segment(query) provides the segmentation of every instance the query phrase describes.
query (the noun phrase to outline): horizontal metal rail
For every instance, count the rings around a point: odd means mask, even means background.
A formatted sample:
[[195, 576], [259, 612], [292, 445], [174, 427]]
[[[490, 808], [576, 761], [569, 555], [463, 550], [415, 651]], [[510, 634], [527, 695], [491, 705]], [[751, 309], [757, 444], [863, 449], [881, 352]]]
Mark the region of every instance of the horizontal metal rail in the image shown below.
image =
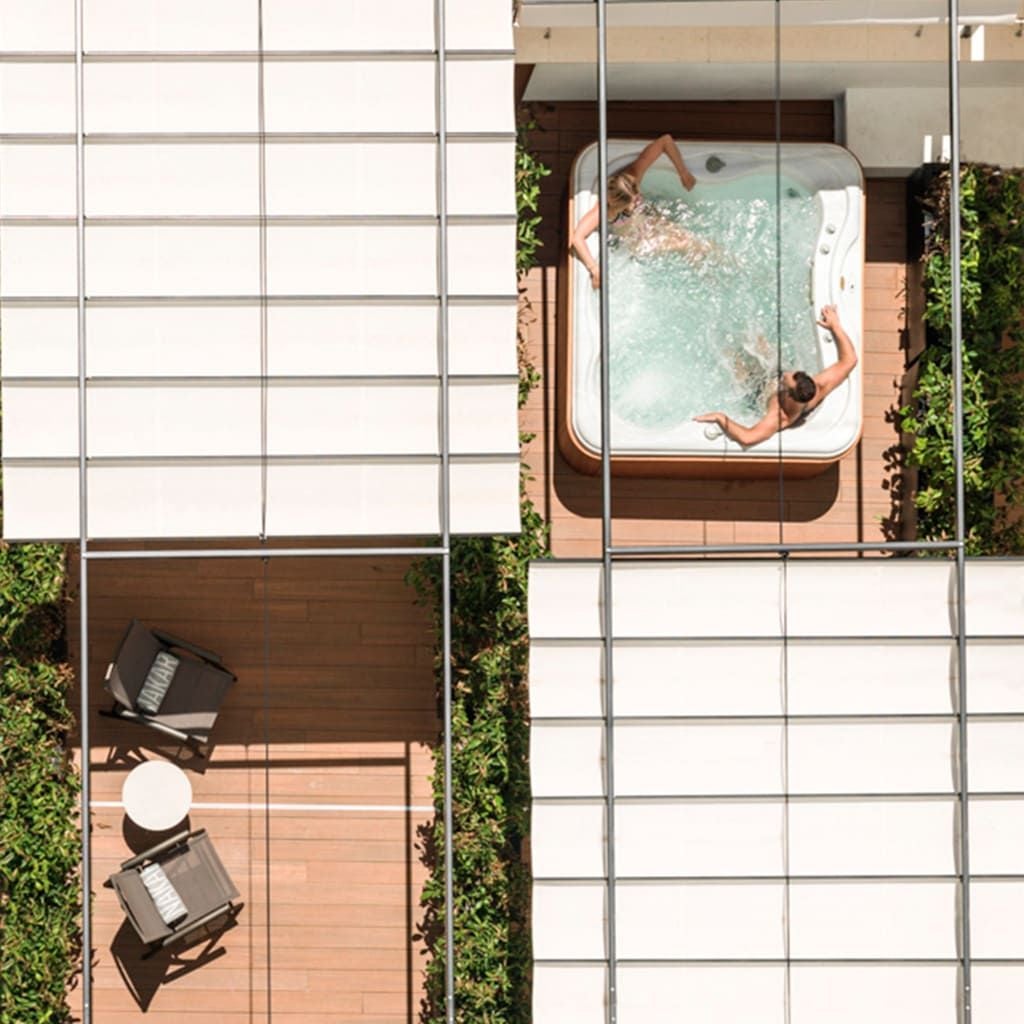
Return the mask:
[[[688, 966], [775, 966], [784, 967], [788, 964], [804, 966], [884, 966], [888, 965], [911, 966], [958, 966], [961, 962], [960, 958], [896, 957], [861, 958], [853, 957], [797, 957], [727, 958], [723, 957], [701, 958], [667, 958], [659, 960], [618, 956], [616, 960], [617, 965], [653, 967]], [[607, 966], [607, 958], [535, 958], [533, 964], [545, 966]], [[972, 964], [1017, 966], [1024, 965], [1024, 957], [1009, 958], [971, 956]]]
[[[176, 455], [154, 456], [129, 455], [107, 456], [87, 456], [86, 461], [91, 466], [159, 466], [194, 465], [260, 465], [265, 462], [270, 465], [342, 465], [354, 463], [377, 464], [430, 464], [440, 461], [440, 451], [431, 453], [334, 453], [274, 454], [263, 456], [259, 454]], [[78, 456], [64, 456], [10, 456], [2, 458], [5, 466], [20, 466], [58, 467], [78, 463]], [[518, 451], [454, 453], [450, 457], [457, 462], [507, 462], [520, 459]]]
[[[746, 885], [794, 882], [798, 884], [849, 883], [853, 884], [902, 882], [909, 883], [959, 882], [962, 876], [956, 872], [946, 873], [898, 873], [840, 874], [820, 873], [804, 874], [796, 873], [717, 875], [629, 875], [618, 873], [615, 880], [617, 884], [637, 886], [653, 884], [739, 884]], [[534, 873], [533, 882], [545, 885], [583, 885], [607, 881], [607, 875], [544, 876]], [[997, 883], [1024, 881], [1024, 873], [999, 873], [985, 874], [972, 872], [971, 879]]]
[[409, 557], [440, 556], [447, 553], [447, 549], [438, 546], [352, 547], [284, 547], [276, 548], [269, 545], [258, 548], [223, 548], [113, 549], [91, 548], [83, 553], [84, 559], [101, 561], [127, 560], [284, 558], [335, 557]]
[[[812, 634], [786, 634], [786, 643], [831, 644], [908, 645], [921, 642], [957, 642], [955, 631], [952, 626], [948, 634], [854, 635]], [[690, 645], [780, 645], [784, 639], [781, 633], [756, 636], [723, 635], [615, 637], [614, 644], [624, 646]], [[576, 637], [531, 637], [531, 646], [601, 646], [601, 637], [591, 635]], [[970, 641], [1013, 642], [1024, 640], [1024, 634], [996, 634], [970, 633]]]
[[[245, 49], [227, 50], [121, 50], [114, 51], [88, 50], [83, 53], [83, 64], [136, 63], [282, 63], [323, 62], [349, 63], [354, 62], [435, 62], [439, 51], [429, 48], [401, 49], [372, 48], [368, 49], [306, 49], [263, 51]], [[71, 51], [0, 50], [0, 63], [17, 64], [24, 63], [75, 64], [76, 54]], [[445, 60], [470, 61], [515, 60], [515, 50], [504, 48], [465, 48], [445, 51]]]
[[[348, 294], [326, 293], [320, 294], [272, 295], [264, 297], [270, 307], [324, 305], [353, 306], [404, 306], [439, 305], [440, 297], [435, 293], [406, 295], [352, 293]], [[258, 306], [262, 298], [258, 295], [175, 295], [125, 296], [99, 295], [85, 298], [86, 307], [116, 308], [120, 307], [141, 308], [172, 306], [197, 307]], [[0, 304], [12, 307], [33, 308], [78, 306], [75, 296], [0, 296]], [[519, 298], [514, 294], [454, 294], [449, 297], [449, 304], [457, 306], [502, 306], [515, 304]]]
[[824, 553], [889, 551], [898, 552], [929, 551], [954, 551], [963, 545], [958, 541], [921, 541], [834, 542], [812, 542], [690, 545], [614, 546], [609, 549], [615, 559], [631, 559], [668, 556], [679, 557], [699, 555], [768, 554]]
[[[83, 136], [86, 149], [91, 145], [174, 144], [245, 143], [258, 144], [261, 137], [257, 131], [240, 130], [234, 131], [184, 132], [92, 132]], [[328, 130], [324, 131], [272, 131], [265, 133], [265, 141], [270, 144], [281, 143], [379, 142], [384, 143], [437, 142], [439, 137], [437, 131], [409, 131]], [[57, 144], [76, 145], [75, 133], [61, 132], [17, 133], [0, 133], [0, 144]], [[449, 131], [447, 135], [447, 142], [515, 142], [515, 131]]]
[[[890, 724], [913, 723], [956, 724], [959, 718], [957, 709], [944, 712], [861, 713], [851, 712], [768, 714], [695, 714], [615, 715], [615, 725], [646, 726], [689, 724], [713, 725], [720, 724], [781, 724], [785, 722], [865, 724], [886, 723]], [[557, 716], [531, 715], [531, 724], [570, 726], [581, 725], [604, 725], [607, 718], [603, 715], [595, 714], [582, 716]], [[1024, 721], [1024, 708], [1020, 711], [1006, 711], [974, 712], [968, 715], [968, 721]]]
[[[222, 386], [251, 385], [264, 383], [297, 386], [325, 384], [344, 384], [376, 386], [415, 384], [440, 384], [441, 374], [419, 373], [386, 374], [382, 373], [352, 374], [305, 374], [275, 374], [262, 377], [251, 375], [177, 375], [155, 376], [128, 375], [122, 376], [100, 375], [85, 375], [86, 384], [129, 388], [141, 385], [158, 385], [171, 387], [199, 385]], [[79, 378], [70, 375], [35, 376], [23, 375], [2, 375], [0, 379], [4, 384], [12, 387], [25, 386], [77, 385]], [[449, 379], [461, 383], [511, 383], [519, 380], [516, 373], [465, 373], [450, 372]]]
[[[268, 226], [333, 227], [365, 226], [374, 227], [435, 227], [440, 219], [438, 214], [396, 214], [368, 212], [364, 214], [270, 214], [263, 217], [258, 213], [217, 215], [187, 214], [159, 214], [89, 215], [84, 218], [86, 229], [91, 227], [256, 227], [265, 222]], [[0, 217], [0, 227], [75, 227], [78, 221], [74, 216], [21, 214]], [[469, 226], [510, 226], [516, 223], [516, 214], [490, 214], [448, 214], [449, 224]]]
[[[724, 803], [800, 801], [804, 802], [905, 801], [957, 801], [959, 790], [952, 788], [945, 791], [863, 791], [831, 792], [699, 793], [616, 794], [615, 799], [617, 803], [696, 803], [719, 802]], [[560, 804], [604, 804], [607, 800], [603, 793], [586, 794], [533, 795], [533, 803]], [[992, 800], [1024, 800], [1024, 790], [971, 791], [969, 799]]]

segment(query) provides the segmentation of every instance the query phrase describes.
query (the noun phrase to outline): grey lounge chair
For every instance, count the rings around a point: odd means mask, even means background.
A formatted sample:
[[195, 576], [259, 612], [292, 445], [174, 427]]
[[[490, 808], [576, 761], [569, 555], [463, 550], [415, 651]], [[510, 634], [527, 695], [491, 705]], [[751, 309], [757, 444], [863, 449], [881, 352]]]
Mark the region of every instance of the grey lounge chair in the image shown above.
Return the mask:
[[[108, 667], [104, 686], [114, 699], [113, 707], [99, 713], [146, 725], [180, 742], [189, 744], [201, 756], [228, 690], [237, 677], [225, 668], [220, 656], [157, 629], [150, 630], [137, 620], [132, 620], [113, 660]], [[156, 712], [151, 714], [138, 706], [139, 694], [160, 652], [173, 653], [179, 660], [171, 681]]]
[[[144, 959], [170, 944], [184, 939], [210, 926], [223, 917], [225, 926], [236, 917], [242, 906], [233, 902], [239, 895], [205, 830], [201, 829], [193, 832], [184, 831], [122, 863], [121, 870], [105, 881], [106, 887], [113, 888], [128, 919], [147, 948]], [[140, 871], [153, 862], [159, 864], [187, 910], [187, 915], [172, 925], [165, 924], [141, 878]]]

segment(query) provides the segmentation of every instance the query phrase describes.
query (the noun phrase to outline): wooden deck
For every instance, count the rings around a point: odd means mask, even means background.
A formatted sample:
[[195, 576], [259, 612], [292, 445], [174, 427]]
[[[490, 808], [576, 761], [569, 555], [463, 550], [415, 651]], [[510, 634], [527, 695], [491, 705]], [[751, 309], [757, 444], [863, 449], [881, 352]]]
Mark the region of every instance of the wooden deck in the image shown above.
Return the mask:
[[[419, 934], [419, 896], [426, 869], [421, 862], [418, 830], [431, 819], [430, 748], [437, 738], [430, 617], [402, 580], [409, 563], [402, 559], [322, 558], [271, 560], [265, 570], [259, 559], [93, 562], [89, 582], [90, 755], [93, 781], [94, 1020], [99, 1024], [188, 1020], [192, 1024], [323, 1022], [333, 1024], [406, 1024], [419, 1018], [424, 956]], [[217, 651], [239, 678], [221, 713], [210, 761], [181, 760], [195, 791], [189, 826], [208, 829], [245, 903], [236, 925], [222, 936], [211, 959], [201, 957], [201, 946], [140, 962], [141, 946], [104, 881], [123, 860], [155, 841], [128, 822], [118, 802], [125, 775], [139, 759], [177, 754], [150, 730], [101, 717], [103, 673], [127, 623], [134, 616]]]
[[[901, 405], [906, 362], [907, 210], [903, 180], [869, 180], [867, 184], [867, 263], [865, 281], [865, 335], [863, 340], [864, 428], [861, 442], [835, 466], [811, 480], [773, 481], [716, 481], [612, 478], [613, 542], [618, 545], [754, 543], [784, 541], [869, 541], [900, 538], [905, 533], [901, 504], [901, 447], [892, 413]], [[529, 274], [527, 292], [534, 318], [527, 331], [529, 354], [544, 377], [521, 414], [522, 429], [536, 435], [525, 456], [532, 472], [531, 497], [551, 524], [552, 551], [558, 557], [595, 557], [601, 553], [601, 479], [580, 474], [568, 466], [556, 446], [556, 355], [567, 236], [565, 220], [569, 168], [577, 152], [597, 137], [597, 114], [593, 103], [535, 104], [536, 129], [529, 138], [534, 149], [553, 171], [543, 184], [541, 265]], [[772, 103], [610, 103], [609, 135], [654, 137], [667, 130], [677, 137], [772, 140], [775, 134]], [[833, 111], [831, 102], [783, 103], [781, 124], [784, 141], [833, 141]]]

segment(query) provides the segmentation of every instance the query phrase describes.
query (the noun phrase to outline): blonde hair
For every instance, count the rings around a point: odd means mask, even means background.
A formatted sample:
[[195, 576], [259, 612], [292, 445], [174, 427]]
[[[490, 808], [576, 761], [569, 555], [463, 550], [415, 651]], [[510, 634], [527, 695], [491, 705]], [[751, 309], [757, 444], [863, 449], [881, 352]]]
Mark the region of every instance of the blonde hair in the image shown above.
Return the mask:
[[614, 217], [631, 206], [633, 202], [640, 194], [639, 185], [634, 175], [627, 171], [622, 171], [611, 176], [608, 183], [608, 198], [609, 214]]

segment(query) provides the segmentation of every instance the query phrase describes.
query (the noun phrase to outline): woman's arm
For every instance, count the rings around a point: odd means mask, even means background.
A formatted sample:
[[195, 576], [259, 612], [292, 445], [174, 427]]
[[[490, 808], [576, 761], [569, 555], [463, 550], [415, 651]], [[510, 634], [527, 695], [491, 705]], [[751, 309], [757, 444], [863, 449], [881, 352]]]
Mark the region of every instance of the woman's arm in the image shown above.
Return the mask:
[[569, 249], [584, 265], [590, 274], [592, 285], [596, 290], [600, 285], [600, 268], [590, 252], [587, 240], [592, 233], [598, 228], [600, 220], [599, 204], [597, 202], [580, 220], [573, 231], [569, 243]]
[[696, 179], [690, 171], [673, 137], [669, 134], [663, 134], [659, 138], [648, 144], [633, 163], [626, 170], [633, 174], [639, 186], [645, 173], [662, 154], [666, 155], [673, 164], [685, 189], [691, 190], [696, 183]]

